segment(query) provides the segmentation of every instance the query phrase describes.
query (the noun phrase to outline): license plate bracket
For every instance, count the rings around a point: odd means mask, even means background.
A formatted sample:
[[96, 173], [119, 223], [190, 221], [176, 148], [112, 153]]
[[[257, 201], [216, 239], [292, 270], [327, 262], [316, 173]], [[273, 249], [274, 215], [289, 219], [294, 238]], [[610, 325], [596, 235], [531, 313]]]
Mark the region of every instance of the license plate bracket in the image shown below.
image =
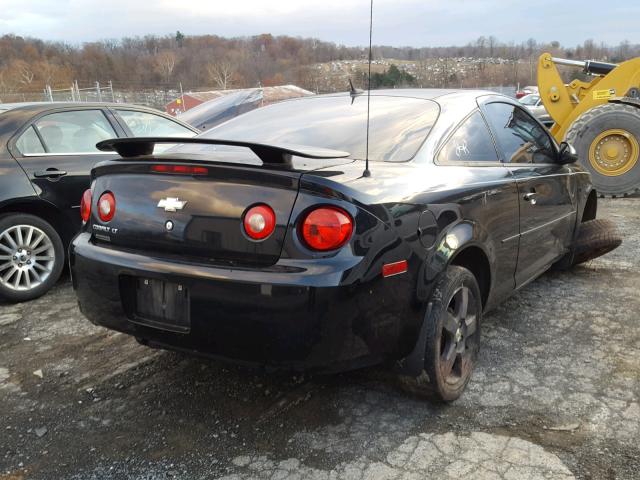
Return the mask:
[[135, 278], [135, 307], [133, 321], [139, 324], [165, 330], [182, 333], [188, 333], [191, 327], [190, 322], [190, 311], [189, 290], [183, 285], [178, 283], [166, 282], [162, 280], [146, 278]]

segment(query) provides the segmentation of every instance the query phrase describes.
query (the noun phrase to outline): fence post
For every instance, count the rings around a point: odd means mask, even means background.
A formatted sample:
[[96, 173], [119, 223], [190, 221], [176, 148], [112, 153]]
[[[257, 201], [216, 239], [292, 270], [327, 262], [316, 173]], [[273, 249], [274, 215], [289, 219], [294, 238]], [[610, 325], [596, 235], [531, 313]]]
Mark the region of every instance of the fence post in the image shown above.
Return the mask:
[[114, 94], [112, 81], [110, 79], [109, 82], [109, 90], [110, 88], [112, 102], [115, 103], [115, 99]]
[[98, 81], [95, 82], [96, 87], [97, 97], [99, 102], [102, 102], [102, 97], [100, 85]]
[[73, 84], [71, 86], [71, 91], [72, 101], [74, 101], [75, 103], [76, 99], [75, 92], [75, 88]]
[[[184, 113], [186, 110], [184, 103], [184, 96], [182, 84], [183, 83], [179, 82], [180, 93], [182, 113]], [[166, 102], [165, 103], [166, 105]]]

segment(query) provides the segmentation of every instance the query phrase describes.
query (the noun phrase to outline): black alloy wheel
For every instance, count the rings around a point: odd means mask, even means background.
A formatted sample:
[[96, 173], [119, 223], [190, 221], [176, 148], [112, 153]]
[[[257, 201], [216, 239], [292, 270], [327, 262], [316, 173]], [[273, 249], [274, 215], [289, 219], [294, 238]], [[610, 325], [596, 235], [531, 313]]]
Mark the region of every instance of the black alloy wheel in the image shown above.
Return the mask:
[[430, 301], [426, 308], [422, 338], [424, 338], [424, 361], [422, 373], [416, 377], [403, 377], [402, 385], [410, 391], [440, 402], [452, 402], [461, 396], [470, 380], [477, 361], [480, 344], [480, 329], [482, 318], [482, 298], [476, 278], [468, 269], [458, 266], [449, 266], [435, 287]]

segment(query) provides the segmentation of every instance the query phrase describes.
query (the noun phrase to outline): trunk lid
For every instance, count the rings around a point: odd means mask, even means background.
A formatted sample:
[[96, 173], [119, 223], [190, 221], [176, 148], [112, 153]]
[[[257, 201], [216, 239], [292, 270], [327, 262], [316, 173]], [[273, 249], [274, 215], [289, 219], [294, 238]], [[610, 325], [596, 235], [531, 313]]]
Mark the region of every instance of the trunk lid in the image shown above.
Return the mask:
[[[110, 162], [95, 169], [91, 223], [90, 227], [96, 241], [137, 251], [174, 256], [178, 259], [205, 261], [230, 266], [266, 266], [275, 264], [280, 256], [290, 217], [298, 192], [300, 178], [304, 172], [327, 165], [327, 161], [306, 159], [287, 168], [267, 166], [171, 159], [146, 159], [132, 162], [118, 161]], [[264, 241], [253, 241], [245, 234], [242, 222], [244, 212], [250, 207], [263, 202], [273, 208], [276, 216], [276, 230]], [[109, 223], [102, 222], [97, 215], [97, 204], [100, 194], [110, 191], [116, 198], [116, 214]], [[150, 167], [162, 164], [207, 167], [207, 175], [154, 173]], [[349, 159], [331, 159], [330, 164], [349, 163]]]

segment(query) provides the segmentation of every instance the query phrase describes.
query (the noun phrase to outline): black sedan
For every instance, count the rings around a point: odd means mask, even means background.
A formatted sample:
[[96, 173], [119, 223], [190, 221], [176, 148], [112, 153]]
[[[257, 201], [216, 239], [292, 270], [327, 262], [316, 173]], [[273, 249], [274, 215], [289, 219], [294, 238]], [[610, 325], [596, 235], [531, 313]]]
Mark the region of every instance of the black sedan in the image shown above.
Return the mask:
[[96, 143], [108, 138], [159, 135], [183, 137], [195, 136], [195, 129], [164, 114], [148, 108], [122, 104], [60, 103], [38, 102], [39, 103], [0, 104], [0, 297], [14, 301], [30, 300], [44, 294], [57, 280], [65, 264], [65, 253], [68, 245], [81, 226], [79, 211], [80, 196], [89, 185], [89, 177], [92, 167], [101, 160], [118, 157], [117, 155], [97, 150]]
[[154, 153], [154, 146], [177, 140], [155, 138], [105, 141], [98, 147], [119, 152], [123, 159], [101, 163], [93, 171], [92, 188], [84, 193], [82, 211], [85, 225], [70, 247], [72, 278], [82, 311], [91, 322], [134, 336], [143, 344], [213, 356], [237, 362], [290, 369], [342, 370], [383, 362], [393, 364], [440, 400], [454, 400], [464, 391], [476, 361], [483, 313], [557, 263], [572, 264], [578, 225], [596, 217], [596, 193], [569, 145], [558, 146], [547, 132], [518, 102], [492, 93], [419, 90], [373, 92], [370, 101], [370, 127], [367, 145], [367, 94], [317, 96], [289, 101], [244, 114], [163, 154]]

